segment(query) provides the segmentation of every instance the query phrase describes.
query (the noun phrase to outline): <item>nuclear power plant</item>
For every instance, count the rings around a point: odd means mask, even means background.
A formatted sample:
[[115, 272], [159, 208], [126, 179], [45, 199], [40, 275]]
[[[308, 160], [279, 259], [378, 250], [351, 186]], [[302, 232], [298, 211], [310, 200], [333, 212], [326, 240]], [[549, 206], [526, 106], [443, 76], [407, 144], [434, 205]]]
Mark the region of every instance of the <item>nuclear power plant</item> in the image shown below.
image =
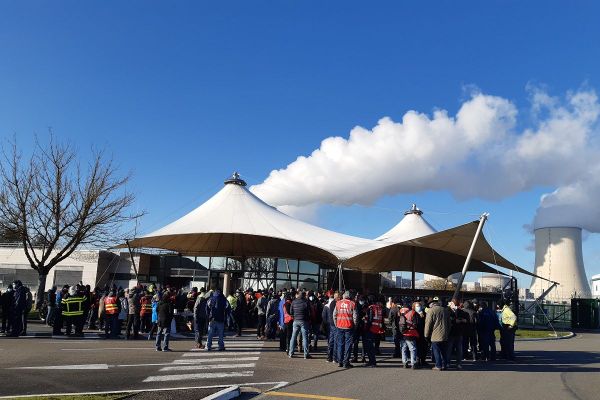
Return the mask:
[[[591, 298], [591, 293], [584, 267], [582, 249], [582, 229], [577, 227], [540, 227], [535, 230], [535, 267], [534, 274], [559, 284], [548, 293], [545, 299], [558, 302], [567, 301], [573, 298]], [[553, 283], [537, 278], [533, 278], [530, 291], [537, 297], [550, 287]]]

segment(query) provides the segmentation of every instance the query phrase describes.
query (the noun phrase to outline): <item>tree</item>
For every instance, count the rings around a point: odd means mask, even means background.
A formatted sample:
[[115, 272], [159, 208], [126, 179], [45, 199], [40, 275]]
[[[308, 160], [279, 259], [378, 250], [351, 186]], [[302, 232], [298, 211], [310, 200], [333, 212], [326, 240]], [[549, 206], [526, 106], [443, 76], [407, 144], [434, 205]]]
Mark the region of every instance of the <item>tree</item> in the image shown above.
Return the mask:
[[131, 175], [119, 176], [113, 160], [102, 151], [93, 151], [89, 162], [84, 167], [77, 159], [77, 153], [71, 145], [57, 142], [52, 133], [47, 144], [42, 144], [36, 139], [31, 157], [25, 158], [19, 150], [15, 138], [2, 148], [2, 157], [0, 164], [0, 231], [8, 233], [22, 245], [26, 256], [32, 268], [39, 273], [36, 307], [43, 301], [47, 275], [53, 267], [70, 256], [78, 247], [88, 245], [101, 246], [119, 239], [117, 235], [123, 225], [139, 216], [128, 212], [136, 197], [125, 189]]

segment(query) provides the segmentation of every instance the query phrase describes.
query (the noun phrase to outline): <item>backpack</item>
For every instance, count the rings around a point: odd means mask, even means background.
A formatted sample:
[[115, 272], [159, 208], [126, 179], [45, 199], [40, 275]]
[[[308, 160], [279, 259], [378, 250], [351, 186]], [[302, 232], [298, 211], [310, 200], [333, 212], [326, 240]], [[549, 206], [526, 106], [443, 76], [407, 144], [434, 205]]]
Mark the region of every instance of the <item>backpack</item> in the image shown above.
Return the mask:
[[398, 318], [398, 324], [400, 333], [403, 334], [407, 331], [408, 331], [407, 321], [405, 316], [404, 314], [400, 314]]

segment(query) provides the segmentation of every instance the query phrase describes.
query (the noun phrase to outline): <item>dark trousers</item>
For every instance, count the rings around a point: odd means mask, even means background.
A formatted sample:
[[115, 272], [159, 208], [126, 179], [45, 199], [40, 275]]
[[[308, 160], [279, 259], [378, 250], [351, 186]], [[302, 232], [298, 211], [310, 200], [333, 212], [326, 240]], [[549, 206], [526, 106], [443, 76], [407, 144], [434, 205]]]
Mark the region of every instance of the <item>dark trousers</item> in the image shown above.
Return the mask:
[[435, 361], [436, 368], [444, 369], [447, 362], [446, 359], [446, 342], [431, 342], [432, 350], [432, 355]]
[[32, 309], [26, 309], [28, 310], [24, 310], [21, 316], [22, 320], [22, 329], [21, 333], [25, 335], [27, 331], [28, 321], [28, 315], [31, 310]]
[[118, 327], [119, 321], [116, 314], [106, 314], [104, 320], [104, 330], [106, 338], [113, 337], [113, 338], [117, 337], [118, 333]]
[[91, 310], [90, 308], [88, 324], [89, 329], [95, 329], [96, 327], [96, 323], [98, 319], [98, 312], [97, 308], [92, 308]]
[[368, 364], [373, 365], [377, 364], [376, 363], [376, 359], [375, 348], [374, 344], [375, 336], [376, 335], [369, 331], [362, 336], [363, 340], [363, 348], [367, 355], [368, 359]]
[[346, 366], [350, 364], [350, 356], [351, 354], [354, 336], [355, 334], [354, 329], [337, 329], [337, 343], [338, 363], [339, 365]]
[[146, 313], [146, 314], [140, 316], [141, 321], [141, 325], [140, 328], [142, 333], [149, 333], [152, 327], [151, 319], [151, 315], [150, 313]]
[[11, 331], [11, 336], [18, 336], [22, 333], [23, 329], [23, 311], [17, 311], [12, 314]]
[[[362, 351], [361, 356], [363, 360], [367, 357], [365, 345], [366, 337], [366, 333], [361, 330], [363, 329], [357, 329], [354, 334], [353, 341], [353, 352], [352, 359], [353, 357], [353, 362], [357, 362], [358, 356], [359, 341], [363, 342], [362, 343]], [[372, 339], [373, 351], [375, 351], [374, 346], [374, 342], [375, 338], [373, 335]]]
[[515, 358], [514, 348], [515, 334], [515, 330], [502, 327], [501, 332], [501, 352], [504, 358], [508, 360], [514, 360]]
[[126, 332], [126, 338], [129, 339], [131, 335], [131, 331], [133, 328], [133, 339], [139, 339], [140, 318], [138, 314], [129, 314], [127, 319]]
[[265, 336], [266, 316], [265, 314], [261, 314], [263, 315], [258, 315], [257, 328], [257, 337], [261, 337]]
[[394, 351], [393, 356], [394, 358], [398, 358], [401, 357], [401, 349], [400, 345], [401, 341], [401, 335], [399, 332], [395, 332], [393, 335], [394, 343]]
[[328, 343], [327, 354], [327, 358], [329, 361], [333, 361], [338, 362], [337, 351], [337, 328], [334, 326], [329, 325], [329, 330]]
[[463, 355], [468, 352], [469, 352], [472, 360], [475, 361], [477, 357], [477, 338], [475, 333], [471, 333], [473, 334], [464, 335], [463, 338]]
[[11, 320], [9, 312], [3, 311], [2, 316], [2, 332], [6, 332], [7, 333], [10, 331], [11, 327]]
[[241, 336], [244, 323], [244, 317], [243, 315], [238, 313], [238, 314], [235, 315], [235, 318], [237, 330], [237, 334], [240, 336]]
[[63, 325], [63, 317], [60, 309], [57, 309], [54, 314], [53, 329], [53, 335], [60, 335]]
[[194, 320], [195, 343], [202, 345], [202, 338], [205, 332], [206, 324], [206, 319], [204, 318], [198, 318]]
[[496, 361], [496, 339], [494, 331], [489, 332], [480, 332], [479, 339], [479, 344], [483, 359], [489, 361]]
[[426, 363], [426, 359], [428, 351], [428, 343], [426, 339], [421, 337], [419, 337], [416, 344], [417, 346], [417, 357], [420, 364], [422, 365]]
[[318, 340], [320, 331], [320, 324], [316, 323], [312, 323], [311, 325], [311, 329], [310, 333], [312, 337], [313, 347], [313, 351], [316, 351], [317, 349]]

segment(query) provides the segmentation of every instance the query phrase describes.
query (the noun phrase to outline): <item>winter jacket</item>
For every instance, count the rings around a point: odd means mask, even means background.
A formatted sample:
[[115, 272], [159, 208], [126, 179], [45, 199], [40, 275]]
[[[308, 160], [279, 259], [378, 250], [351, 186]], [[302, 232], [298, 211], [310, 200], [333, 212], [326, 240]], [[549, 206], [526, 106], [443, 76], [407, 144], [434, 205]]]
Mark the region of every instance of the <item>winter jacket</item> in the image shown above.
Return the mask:
[[290, 308], [290, 315], [294, 317], [294, 321], [299, 321], [310, 322], [310, 309], [308, 301], [306, 299], [298, 298], [292, 301]]
[[268, 300], [265, 296], [261, 296], [256, 302], [256, 306], [257, 314], [260, 315], [266, 315], [267, 308], [268, 304]]
[[431, 342], [444, 342], [448, 340], [450, 329], [450, 311], [447, 307], [443, 307], [436, 303], [432, 303], [427, 313], [426, 317], [424, 334], [426, 338], [429, 338]]
[[159, 301], [153, 299], [152, 304], [152, 313], [151, 322], [154, 323], [158, 323], [158, 309]]
[[203, 296], [197, 296], [196, 300], [193, 307], [194, 316], [195, 320], [199, 320], [206, 319], [207, 317], [207, 299]]
[[207, 313], [209, 321], [224, 322], [227, 316], [231, 311], [230, 304], [220, 291], [215, 291], [212, 297], [208, 300], [207, 305]]
[[454, 310], [449, 309], [450, 319], [450, 326], [449, 337], [453, 337], [464, 336], [467, 326], [469, 319], [468, 314], [461, 309], [458, 308]]
[[25, 287], [21, 286], [18, 286], [14, 288], [14, 294], [13, 309], [17, 314], [25, 311], [27, 304], [27, 295]]
[[139, 315], [141, 310], [141, 306], [140, 297], [137, 293], [130, 293], [128, 297], [128, 314], [133, 315]]
[[167, 299], [163, 299], [158, 305], [157, 311], [158, 317], [158, 327], [170, 327], [173, 318], [174, 312], [174, 307], [172, 302]]
[[336, 300], [332, 299], [330, 299], [327, 306], [323, 308], [325, 309], [323, 310], [327, 309], [327, 314], [324, 319], [325, 319], [330, 326], [335, 328], [335, 321], [333, 317], [334, 310], [336, 309]]

